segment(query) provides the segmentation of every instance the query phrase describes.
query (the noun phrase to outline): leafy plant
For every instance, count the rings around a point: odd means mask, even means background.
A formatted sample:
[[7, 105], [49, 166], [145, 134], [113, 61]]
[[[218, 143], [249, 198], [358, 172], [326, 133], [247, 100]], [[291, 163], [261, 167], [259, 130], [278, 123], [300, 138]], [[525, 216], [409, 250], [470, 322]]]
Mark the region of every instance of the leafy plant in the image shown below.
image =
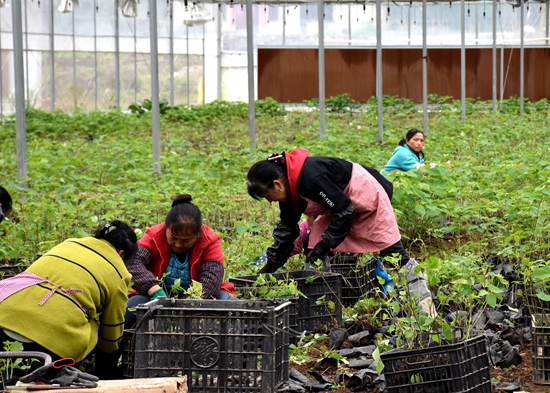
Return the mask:
[[[5, 387], [5, 382], [13, 378], [14, 372], [16, 370], [27, 370], [31, 367], [31, 363], [38, 360], [37, 359], [29, 358], [24, 359], [22, 358], [8, 358], [4, 359], [0, 358], [0, 371], [1, 385]], [[3, 347], [4, 351], [13, 352], [19, 352], [23, 351], [23, 343], [16, 341], [3, 341]]]

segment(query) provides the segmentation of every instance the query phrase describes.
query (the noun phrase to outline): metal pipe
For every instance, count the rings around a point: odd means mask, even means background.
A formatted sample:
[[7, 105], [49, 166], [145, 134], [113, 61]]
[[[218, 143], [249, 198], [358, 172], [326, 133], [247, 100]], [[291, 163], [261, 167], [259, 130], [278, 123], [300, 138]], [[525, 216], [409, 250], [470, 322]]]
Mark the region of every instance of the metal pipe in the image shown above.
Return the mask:
[[190, 105], [190, 71], [189, 50], [189, 26], [186, 26], [186, 68], [187, 80], [186, 85], [187, 83], [187, 105]]
[[150, 56], [151, 78], [152, 126], [153, 148], [153, 172], [159, 175], [161, 174], [160, 158], [160, 124], [159, 101], [159, 90], [158, 67], [158, 43], [157, 20], [157, 9], [156, 0], [149, 0], [149, 14], [150, 36], [150, 41], [151, 51]]
[[325, 87], [325, 59], [324, 36], [324, 0], [318, 0], [318, 62], [319, 84], [319, 99], [320, 133], [320, 140], [325, 140], [326, 123], [325, 122], [325, 94], [326, 96]]
[[174, 32], [173, 9], [173, 0], [169, 0], [169, 12], [170, 24], [169, 28], [170, 30], [169, 34], [170, 58], [170, 105], [174, 105], [175, 100], [174, 95], [175, 86], [174, 79]]
[[94, 19], [93, 17], [94, 25], [94, 94], [95, 110], [99, 109], [98, 108], [98, 81], [97, 58], [97, 10], [98, 12], [97, 0], [94, 0]]
[[25, 16], [24, 14], [25, 20], [25, 46], [24, 50], [25, 56], [25, 80], [26, 96], [26, 100], [31, 100], [31, 95], [29, 83], [29, 55], [28, 32], [28, 17], [27, 19], [28, 11], [28, 4], [27, 0], [25, 0]]
[[248, 79], [248, 100], [249, 106], [248, 110], [249, 126], [250, 148], [255, 150], [256, 146], [255, 114], [255, 96], [254, 73], [254, 57], [253, 26], [253, 13], [252, 0], [246, 0], [246, 18], [247, 40], [247, 57]]
[[500, 51], [500, 101], [504, 100], [503, 99], [504, 91], [504, 42], [501, 46]]
[[27, 168], [26, 139], [26, 122], [25, 101], [24, 78], [23, 48], [22, 35], [22, 22], [21, 1], [14, 1], [11, 3], [12, 15], [12, 28], [14, 67], [14, 86], [16, 125], [17, 164], [19, 185], [24, 188], [28, 188], [27, 177], [28, 173]]
[[465, 40], [465, 0], [461, 0], [461, 51], [460, 49], [461, 57], [461, 102], [462, 116], [462, 120], [465, 120], [466, 116], [466, 63]]
[[133, 20], [134, 48], [134, 103], [137, 103], [137, 30], [136, 32], [137, 26], [136, 21], [137, 17], [134, 17]]
[[381, 143], [383, 140], [383, 94], [382, 51], [381, 22], [381, 0], [376, 0], [376, 36], [377, 40], [376, 53], [376, 92], [377, 98], [378, 132], [378, 139]]
[[54, 0], [50, 0], [50, 33], [49, 37], [50, 43], [50, 111], [55, 111], [55, 51], [54, 28]]
[[222, 85], [222, 44], [222, 18], [221, 3], [218, 7], [217, 34], [218, 32], [217, 43], [217, 81], [218, 79], [217, 88], [217, 99], [221, 101], [222, 91], [221, 87]]
[[427, 51], [427, 1], [423, 0], [422, 25], [422, 39], [423, 45], [422, 49], [423, 67], [423, 131], [425, 136], [428, 136], [428, 97], [428, 74]]
[[497, 0], [493, 0], [492, 3], [493, 7], [492, 8], [492, 33], [493, 37], [492, 56], [492, 92], [493, 108], [493, 112], [497, 112], [497, 43], [496, 45], [497, 39], [497, 31], [496, 27], [497, 13]]
[[77, 110], [77, 88], [76, 67], [76, 50], [75, 33], [75, 29], [74, 12], [75, 11], [71, 12], [72, 22], [72, 42], [73, 46], [72, 49], [73, 71], [73, 92], [74, 108], [74, 112], [78, 111]]
[[521, 28], [520, 35], [520, 117], [523, 117], [524, 111], [524, 0], [520, 0], [520, 30]]
[[116, 102], [115, 104], [117, 109], [120, 109], [120, 92], [121, 88], [120, 75], [120, 58], [119, 27], [119, 17], [118, 2], [113, 2], [114, 4], [115, 39], [115, 87], [116, 91], [115, 96], [116, 96], [115, 100]]

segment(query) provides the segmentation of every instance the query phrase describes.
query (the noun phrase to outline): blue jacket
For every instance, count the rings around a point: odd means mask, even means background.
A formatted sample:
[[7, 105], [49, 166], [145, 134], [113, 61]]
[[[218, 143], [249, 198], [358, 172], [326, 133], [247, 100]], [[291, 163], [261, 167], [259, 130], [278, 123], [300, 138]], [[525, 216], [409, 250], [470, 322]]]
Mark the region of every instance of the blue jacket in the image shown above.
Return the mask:
[[404, 171], [408, 171], [414, 168], [417, 163], [424, 164], [424, 160], [416, 154], [409, 146], [405, 144], [404, 146], [397, 146], [394, 151], [392, 156], [382, 171], [384, 173], [388, 173], [392, 172], [396, 170]]

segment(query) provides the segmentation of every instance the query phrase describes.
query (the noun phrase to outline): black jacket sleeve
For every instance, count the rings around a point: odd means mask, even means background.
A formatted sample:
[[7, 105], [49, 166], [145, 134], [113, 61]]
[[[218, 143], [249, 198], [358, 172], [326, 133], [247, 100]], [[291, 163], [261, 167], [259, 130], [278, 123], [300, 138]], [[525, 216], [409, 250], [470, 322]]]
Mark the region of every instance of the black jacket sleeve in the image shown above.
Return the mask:
[[267, 250], [266, 255], [268, 261], [275, 261], [279, 268], [286, 263], [294, 246], [294, 242], [298, 237], [300, 232], [298, 223], [302, 213], [291, 206], [291, 205], [280, 202], [280, 220], [277, 225], [272, 234], [274, 242]]
[[341, 243], [342, 243], [349, 233], [353, 225], [355, 214], [355, 207], [351, 204], [342, 210], [337, 212], [331, 212], [330, 217], [330, 224], [322, 235], [322, 241], [328, 245], [332, 249], [336, 248]]

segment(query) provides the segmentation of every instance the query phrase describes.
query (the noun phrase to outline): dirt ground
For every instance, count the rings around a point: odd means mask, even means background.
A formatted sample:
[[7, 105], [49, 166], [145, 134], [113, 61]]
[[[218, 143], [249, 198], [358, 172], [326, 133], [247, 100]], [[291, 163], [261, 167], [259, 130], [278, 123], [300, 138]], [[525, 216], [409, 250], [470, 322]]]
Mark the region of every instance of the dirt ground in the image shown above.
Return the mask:
[[[516, 367], [512, 367], [508, 369], [494, 368], [491, 371], [491, 377], [501, 382], [514, 382], [520, 379], [522, 388], [513, 392], [531, 393], [550, 393], [550, 385], [537, 385], [533, 383], [532, 370], [532, 366], [531, 347], [530, 343], [523, 343], [518, 351], [522, 359], [522, 363]], [[305, 375], [313, 368], [315, 361], [311, 361], [300, 365], [291, 364], [290, 368], [294, 369]], [[330, 390], [331, 393], [349, 393], [357, 391], [342, 387]], [[329, 369], [323, 374], [333, 378], [337, 374], [337, 369]], [[379, 386], [369, 390], [364, 390], [361, 392], [372, 393], [380, 393]], [[502, 390], [497, 390], [493, 389], [494, 393], [505, 392]]]

